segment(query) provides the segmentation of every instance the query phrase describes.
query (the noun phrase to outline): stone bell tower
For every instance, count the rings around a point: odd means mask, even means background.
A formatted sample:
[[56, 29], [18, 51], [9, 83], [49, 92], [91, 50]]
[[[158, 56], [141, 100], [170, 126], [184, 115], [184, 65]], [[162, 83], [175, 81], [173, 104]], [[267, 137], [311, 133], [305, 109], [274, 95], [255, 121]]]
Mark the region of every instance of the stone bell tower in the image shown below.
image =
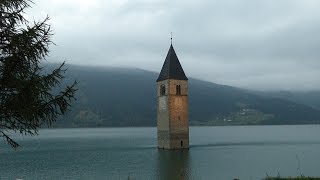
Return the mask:
[[171, 45], [167, 55], [161, 71], [157, 80], [157, 128], [158, 144], [158, 148], [163, 149], [184, 149], [189, 148], [189, 136], [188, 113], [188, 79], [185, 74], [176, 54], [171, 42]]

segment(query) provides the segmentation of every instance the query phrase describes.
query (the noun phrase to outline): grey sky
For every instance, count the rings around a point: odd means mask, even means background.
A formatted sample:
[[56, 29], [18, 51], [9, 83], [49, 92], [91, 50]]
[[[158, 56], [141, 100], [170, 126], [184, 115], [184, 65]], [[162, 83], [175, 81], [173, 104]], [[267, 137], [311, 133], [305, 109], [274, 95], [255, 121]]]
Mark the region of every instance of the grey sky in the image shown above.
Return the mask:
[[55, 34], [54, 41], [58, 46], [52, 47], [50, 60], [61, 61], [65, 60], [71, 64], [76, 64], [102, 66], [129, 66], [159, 72], [161, 68], [170, 44], [170, 32], [173, 31], [173, 44], [182, 65], [188, 77], [193, 77], [217, 83], [241, 87], [268, 90], [320, 90], [320, 34], [320, 1], [316, 0], [225, 0], [221, 1], [205, 0], [180, 1], [175, 0], [54, 0], [34, 0], [35, 4], [28, 12], [28, 18], [39, 20], [47, 14], [51, 17], [51, 23]]

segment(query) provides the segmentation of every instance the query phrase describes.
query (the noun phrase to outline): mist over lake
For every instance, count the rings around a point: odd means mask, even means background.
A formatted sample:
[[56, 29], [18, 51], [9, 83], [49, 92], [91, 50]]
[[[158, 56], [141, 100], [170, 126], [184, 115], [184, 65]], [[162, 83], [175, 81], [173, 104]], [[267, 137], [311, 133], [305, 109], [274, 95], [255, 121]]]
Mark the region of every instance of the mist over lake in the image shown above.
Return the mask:
[[124, 179], [130, 178], [135, 179], [185, 179], [231, 179], [235, 178], [246, 179], [260, 179], [266, 177], [266, 174], [274, 176], [278, 174], [285, 176], [291, 176], [303, 174], [310, 176], [319, 176], [320, 158], [320, 125], [302, 125], [298, 126], [250, 126], [190, 127], [190, 149], [171, 151], [157, 149], [156, 128], [99, 128], [67, 129], [42, 129], [39, 136], [29, 137], [16, 136], [22, 147], [14, 151], [5, 144], [0, 144], [0, 179]]
[[215, 1], [207, 0], [190, 1], [166, 0], [107, 0], [0, 0], [0, 127], [0, 180], [83, 180], [118, 179], [209, 180], [237, 180], [320, 179], [320, 53], [319, 49], [320, 41], [318, 34], [320, 30], [320, 0]]

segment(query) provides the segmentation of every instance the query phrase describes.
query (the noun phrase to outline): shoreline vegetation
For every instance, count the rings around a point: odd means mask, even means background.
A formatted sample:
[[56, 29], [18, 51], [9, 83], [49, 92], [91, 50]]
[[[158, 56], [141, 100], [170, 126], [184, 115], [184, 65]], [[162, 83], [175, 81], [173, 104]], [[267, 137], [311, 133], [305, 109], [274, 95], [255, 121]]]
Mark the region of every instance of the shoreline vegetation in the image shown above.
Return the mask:
[[278, 176], [280, 177], [268, 177], [263, 180], [320, 180], [320, 177], [307, 177], [303, 176], [295, 177], [282, 177]]
[[[73, 78], [79, 81], [78, 87], [77, 100], [70, 110], [64, 117], [60, 117], [56, 122], [52, 124], [55, 127], [95, 127], [156, 126], [156, 90], [155, 83], [158, 73], [143, 70], [128, 68], [101, 68], [84, 66], [68, 65], [68, 69], [66, 83], [71, 83]], [[259, 92], [222, 85], [190, 78], [189, 83], [189, 121], [190, 125], [216, 125], [277, 125], [300, 124], [320, 124], [320, 92], [309, 93], [288, 92], [289, 95], [281, 93], [271, 92]], [[54, 64], [45, 64], [48, 70], [55, 68]]]
[[[313, 124], [241, 124], [237, 125], [233, 124], [226, 125], [228, 124], [222, 125], [204, 125], [206, 124], [201, 125], [197, 125], [189, 124], [189, 127], [215, 127], [240, 126], [306, 126], [311, 125], [320, 126], [320, 123], [315, 123]], [[96, 128], [148, 128], [152, 127], [156, 128], [158, 126], [149, 125], [151, 126], [87, 126], [89, 127], [81, 126], [77, 127], [77, 126], [66, 127], [60, 126], [54, 126], [54, 123], [51, 128], [46, 126], [39, 128], [42, 129], [77, 129]]]

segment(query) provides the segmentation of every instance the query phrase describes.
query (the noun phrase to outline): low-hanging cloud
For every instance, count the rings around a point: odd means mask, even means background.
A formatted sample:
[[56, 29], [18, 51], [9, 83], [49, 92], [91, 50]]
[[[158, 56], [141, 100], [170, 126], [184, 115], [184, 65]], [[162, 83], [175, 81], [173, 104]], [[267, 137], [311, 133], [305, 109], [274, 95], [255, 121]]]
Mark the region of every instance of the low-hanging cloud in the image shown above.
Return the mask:
[[173, 31], [173, 44], [187, 75], [212, 82], [253, 89], [274, 90], [320, 90], [320, 85], [318, 78], [320, 74], [320, 50], [320, 38], [317, 34], [320, 30], [320, 1], [314, 0], [248, 0], [242, 1], [236, 0], [216, 1], [208, 0], [190, 1], [168, 0], [107, 0], [51, 0], [41, 1], [37, 0], [31, 9], [27, 12], [29, 19], [40, 19], [47, 14], [51, 17], [51, 23], [55, 34], [54, 41], [58, 46], [52, 46], [50, 60], [66, 61], [71, 64], [135, 67], [159, 72], [170, 44], [170, 32]]

